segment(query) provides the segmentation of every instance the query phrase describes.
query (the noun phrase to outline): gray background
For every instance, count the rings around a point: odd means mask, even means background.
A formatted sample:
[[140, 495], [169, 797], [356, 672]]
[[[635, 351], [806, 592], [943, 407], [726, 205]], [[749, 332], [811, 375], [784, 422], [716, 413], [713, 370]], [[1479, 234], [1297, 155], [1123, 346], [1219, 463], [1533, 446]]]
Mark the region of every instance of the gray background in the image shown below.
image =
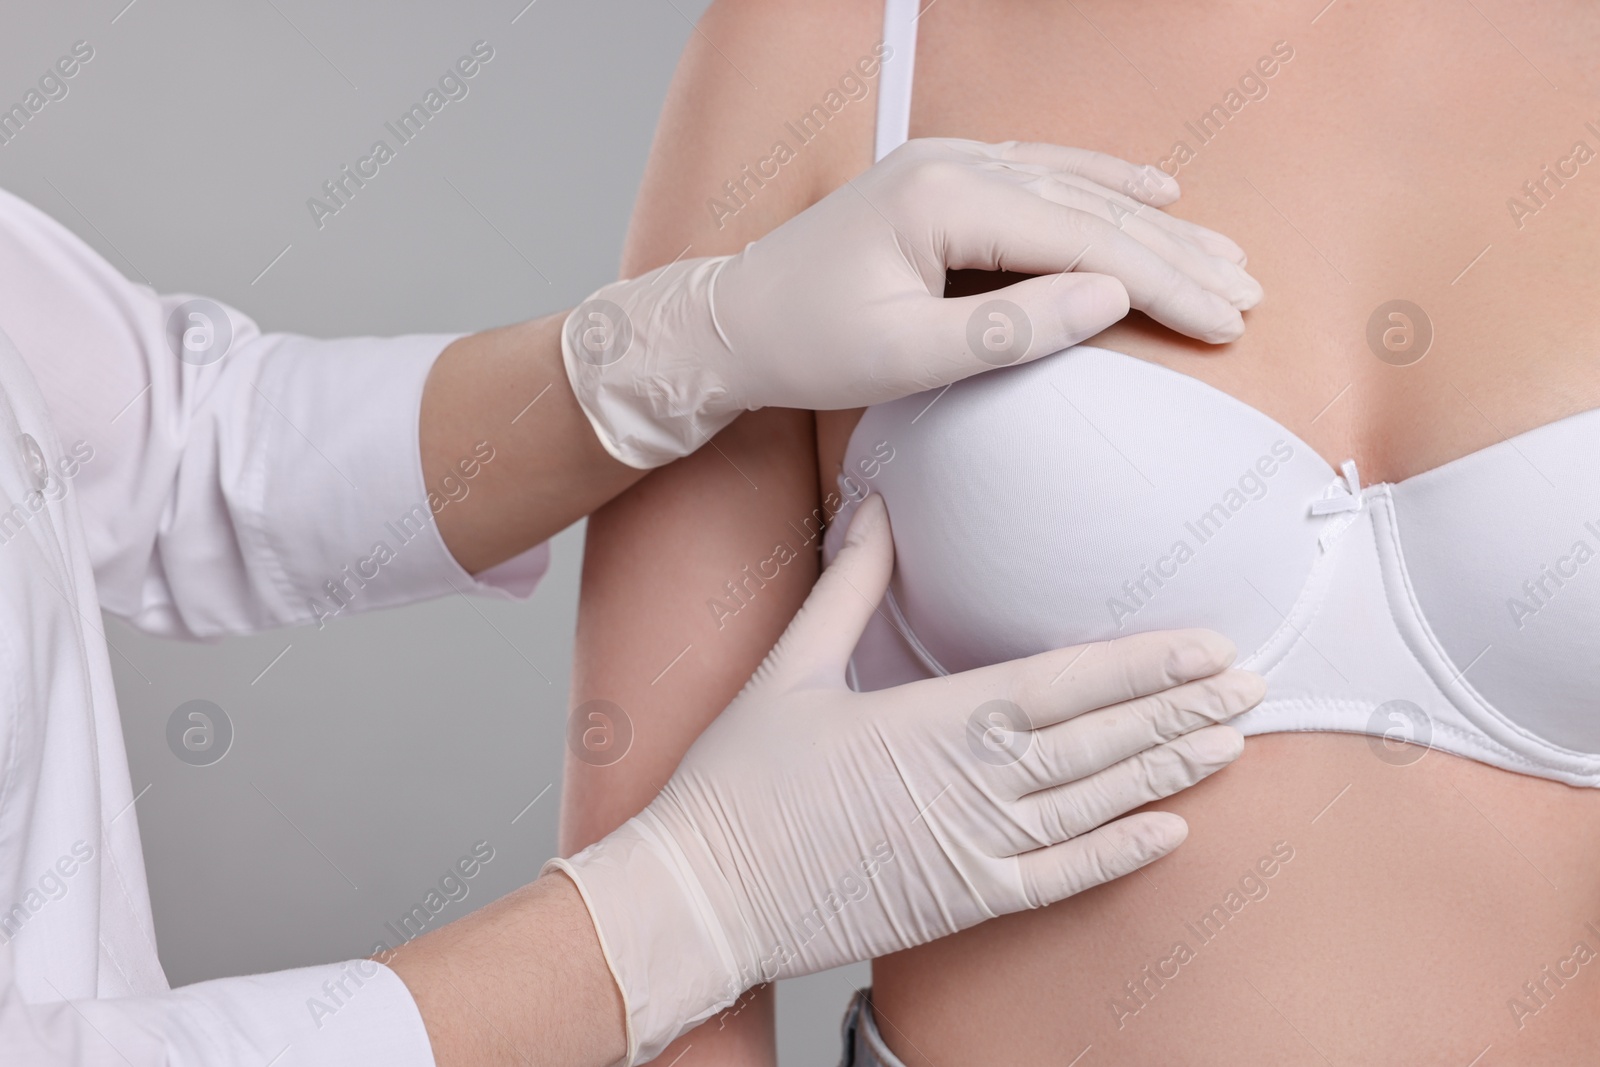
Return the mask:
[[[323, 335], [471, 330], [568, 307], [614, 275], [629, 211], [672, 69], [708, 0], [496, 0], [312, 3], [307, 0], [111, 0], [11, 6], [0, 42], [0, 100], [9, 107], [78, 39], [92, 43], [96, 55], [0, 154], [0, 183], [62, 221], [128, 275], [164, 291], [196, 291], [236, 305], [267, 328]], [[581, 525], [556, 538], [553, 570], [528, 604], [448, 601], [203, 646], [154, 639], [107, 619], [164, 966], [173, 984], [364, 955], [476, 840], [489, 840], [496, 856], [444, 916], [454, 918], [529, 880], [554, 849], [569, 663], [582, 543]], [[481, 38], [496, 50], [463, 99], [452, 102], [320, 231], [305, 204], [344, 163], [354, 163], [395, 119]], [[786, 984], [780, 996], [780, 1057], [786, 1065], [837, 1061], [837, 1022], [850, 988], [867, 980], [863, 966]], [[165, 722], [179, 704], [200, 697], [224, 707], [237, 732], [230, 753], [208, 768], [182, 764], [166, 746]]]

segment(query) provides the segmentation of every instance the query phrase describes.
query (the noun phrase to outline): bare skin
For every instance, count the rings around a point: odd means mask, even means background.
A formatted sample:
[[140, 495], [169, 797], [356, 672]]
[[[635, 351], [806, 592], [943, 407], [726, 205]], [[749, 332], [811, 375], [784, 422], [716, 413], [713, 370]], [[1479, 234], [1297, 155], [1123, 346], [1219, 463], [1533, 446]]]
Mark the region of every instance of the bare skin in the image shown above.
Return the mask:
[[[471, 574], [505, 561], [550, 538], [638, 480], [643, 473], [612, 458], [594, 434], [566, 377], [559, 344], [563, 313], [466, 336], [449, 345], [434, 364], [423, 392], [420, 417], [420, 448], [425, 485], [451, 504], [437, 512], [438, 530], [453, 556]], [[493, 450], [491, 461], [479, 464], [484, 442]], [[471, 488], [459, 497], [466, 478], [471, 478]]]
[[[1600, 123], [1600, 16], [1581, 3], [1339, 4], [1288, 11], [1279, 5], [942, 0], [921, 16], [911, 135], [1054, 141], [1159, 164], [1181, 138], [1197, 151], [1177, 171], [1185, 196], [1169, 211], [1222, 231], [1243, 244], [1268, 295], [1240, 341], [1216, 350], [1133, 317], [1092, 341], [1200, 378], [1276, 418], [1332, 462], [1354, 457], [1366, 481], [1396, 481], [1600, 402], [1600, 170], [1583, 169], [1516, 222], [1506, 204], [1583, 140], [1600, 149], [1585, 121]], [[1237, 765], [1160, 806], [1190, 820], [1189, 841], [1142, 875], [874, 963], [874, 1003], [885, 1038], [907, 1064], [1071, 1062], [1123, 1064], [1324, 1063], [1580, 1063], [1600, 1041], [1600, 969], [1585, 967], [1559, 987], [1542, 975], [1582, 942], [1599, 950], [1600, 795], [1433, 752], [1407, 767], [1375, 759], [1365, 737], [1308, 734], [1253, 737]], [[609, 768], [568, 768], [563, 847], [595, 838], [648, 801], [694, 736], [750, 673], [814, 574], [808, 555], [719, 621], [705, 605], [782, 538], [798, 547], [838, 468], [857, 413], [819, 414], [814, 431], [771, 411], [766, 425], [649, 477], [592, 520], [587, 565], [606, 580], [584, 588], [575, 698], [653, 704], [628, 760]], [[705, 203], [785, 136], [783, 122], [811, 108], [881, 36], [878, 3], [768, 1], [714, 5], [682, 62], [634, 220], [627, 272], [649, 269], [692, 244], [699, 255], [738, 248], [870, 164], [874, 100], [854, 101], [720, 227]], [[682, 1065], [772, 1062], [769, 1009], [761, 1005], [687, 1035]], [[1395, 297], [1422, 305], [1436, 332], [1431, 353], [1406, 368], [1379, 361], [1365, 341], [1368, 315]], [[1203, 945], [1186, 931], [1281, 842], [1293, 851], [1227, 932]], [[1294, 50], [1254, 99], [1205, 145], [1186, 130], [1281, 40]], [[1185, 940], [1196, 956], [1141, 1003], [1126, 990]], [[1514, 1016], [1513, 996], [1539, 1010]]]
[[439, 1067], [545, 1067], [599, 1067], [619, 1061], [626, 1049], [622, 1000], [603, 955], [590, 915], [574, 885], [562, 874], [542, 878], [453, 923], [430, 932], [379, 959], [398, 974], [415, 1000]]

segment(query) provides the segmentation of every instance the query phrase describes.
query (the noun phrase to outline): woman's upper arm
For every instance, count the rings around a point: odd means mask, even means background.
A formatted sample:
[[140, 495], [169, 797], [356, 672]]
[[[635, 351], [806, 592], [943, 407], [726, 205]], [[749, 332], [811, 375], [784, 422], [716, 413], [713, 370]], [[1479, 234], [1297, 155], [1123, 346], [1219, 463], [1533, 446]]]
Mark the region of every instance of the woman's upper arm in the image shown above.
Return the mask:
[[[632, 750], [611, 768], [569, 758], [562, 846], [570, 850], [598, 838], [649, 802], [695, 737], [735, 694], [780, 634], [815, 579], [819, 524], [814, 431], [810, 412], [768, 409], [745, 415], [697, 453], [659, 470], [591, 516], [588, 528], [573, 685], [574, 704], [601, 698], [621, 706], [633, 724]], [[807, 206], [869, 161], [874, 98], [850, 100], [804, 145], [787, 126], [824, 98], [875, 44], [880, 12], [845, 0], [745, 0], [713, 3], [690, 40], [668, 95], [632, 220], [622, 272], [634, 276], [679, 257], [731, 253]], [[782, 141], [793, 156], [763, 180], [757, 169]]]
[[[817, 577], [820, 524], [813, 417], [808, 411], [768, 409], [744, 415], [696, 453], [657, 471], [590, 517], [587, 535], [573, 678], [574, 713], [586, 724], [584, 702], [603, 700], [622, 708], [633, 735], [627, 755], [609, 766], [578, 743], [568, 747], [560, 846], [570, 852], [604, 835], [650, 802], [703, 728], [728, 704], [782, 632]], [[852, 0], [718, 0], [707, 12], [684, 52], [663, 112], [633, 217], [621, 270], [628, 277], [679, 258], [733, 253], [802, 209], [869, 163], [875, 99], [859, 74], [841, 91], [840, 82], [876, 44], [882, 9]], [[679, 1041], [695, 1048], [689, 1064], [758, 1063], [772, 1058], [771, 997], [760, 993]], [[843, 104], [801, 142], [799, 120], [836, 90]]]
[[705, 256], [734, 252], [803, 209], [870, 164], [875, 115], [876, 45], [881, 34], [882, 5], [844, 0], [714, 0], [685, 49], [660, 118], [624, 250], [622, 276], [634, 276], [681, 256]]

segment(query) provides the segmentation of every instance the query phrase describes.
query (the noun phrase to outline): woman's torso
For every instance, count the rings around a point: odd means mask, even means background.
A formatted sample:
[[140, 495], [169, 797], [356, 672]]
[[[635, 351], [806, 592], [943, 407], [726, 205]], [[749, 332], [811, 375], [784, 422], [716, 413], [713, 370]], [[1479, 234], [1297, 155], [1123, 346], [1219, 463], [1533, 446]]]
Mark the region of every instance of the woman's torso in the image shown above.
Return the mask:
[[[920, 21], [912, 135], [1054, 141], [1175, 165], [1185, 193], [1174, 212], [1223, 231], [1245, 246], [1267, 294], [1242, 340], [1218, 351], [1132, 317], [1092, 342], [1198, 377], [1276, 419], [1333, 464], [1355, 458], [1365, 482], [1398, 481], [1600, 402], [1600, 162], [1575, 148], [1600, 149], [1600, 76], [1587, 60], [1600, 42], [1600, 14], [1579, 3], [1366, 6], [1346, 0], [1293, 12], [1242, 5], [987, 4], [965, 1], [929, 8]], [[1375, 758], [1369, 737], [1276, 733], [1252, 739], [1237, 766], [1164, 805], [1190, 819], [1190, 841], [1148, 871], [1037, 913], [1010, 918], [875, 964], [875, 1002], [884, 1035], [908, 1063], [1070, 1061], [1087, 1047], [1082, 1063], [1473, 1062], [1579, 1062], [1600, 1043], [1600, 960], [1579, 962], [1578, 942], [1600, 953], [1600, 795], [1432, 752], [1414, 763]], [[1374, 309], [1399, 298], [1421, 307], [1434, 336], [1423, 359], [1373, 351], [1367, 333]], [[819, 458], [830, 489], [856, 415], [819, 415]]]

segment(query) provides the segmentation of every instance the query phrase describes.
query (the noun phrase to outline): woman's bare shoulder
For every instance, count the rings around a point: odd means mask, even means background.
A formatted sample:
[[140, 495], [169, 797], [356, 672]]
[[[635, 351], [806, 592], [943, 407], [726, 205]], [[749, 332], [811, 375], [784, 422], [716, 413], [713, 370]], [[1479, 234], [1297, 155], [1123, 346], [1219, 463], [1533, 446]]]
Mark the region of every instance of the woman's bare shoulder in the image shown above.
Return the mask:
[[722, 254], [737, 250], [811, 204], [871, 162], [882, 16], [880, 4], [855, 0], [715, 0], [702, 17], [682, 56], [664, 107], [631, 225], [623, 263], [624, 274], [637, 274], [678, 257]]

